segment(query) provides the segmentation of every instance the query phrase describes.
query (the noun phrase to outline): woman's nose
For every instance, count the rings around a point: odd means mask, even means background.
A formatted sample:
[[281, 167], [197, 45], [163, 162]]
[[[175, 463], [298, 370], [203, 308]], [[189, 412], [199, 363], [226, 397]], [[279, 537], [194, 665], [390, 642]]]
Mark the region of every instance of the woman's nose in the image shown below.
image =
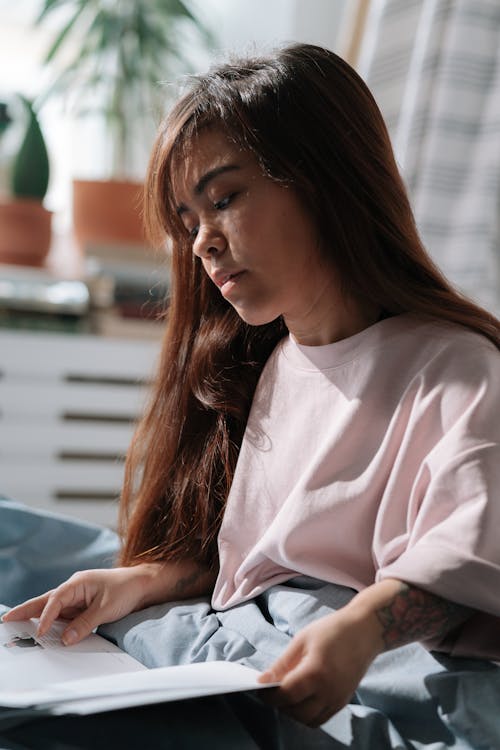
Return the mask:
[[193, 250], [194, 254], [201, 258], [207, 258], [220, 253], [225, 249], [227, 244], [224, 236], [220, 231], [208, 226], [200, 227], [200, 228], [193, 244]]

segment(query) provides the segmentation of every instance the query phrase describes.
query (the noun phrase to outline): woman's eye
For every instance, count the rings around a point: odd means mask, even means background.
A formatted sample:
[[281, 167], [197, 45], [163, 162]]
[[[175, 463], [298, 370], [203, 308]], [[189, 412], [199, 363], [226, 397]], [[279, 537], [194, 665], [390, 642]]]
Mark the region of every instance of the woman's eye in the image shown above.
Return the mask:
[[188, 232], [190, 239], [194, 240], [197, 236], [199, 229], [199, 227], [197, 226], [191, 229], [188, 229]]
[[229, 195], [218, 201], [214, 202], [214, 208], [217, 210], [224, 210], [231, 202], [235, 195], [235, 193]]

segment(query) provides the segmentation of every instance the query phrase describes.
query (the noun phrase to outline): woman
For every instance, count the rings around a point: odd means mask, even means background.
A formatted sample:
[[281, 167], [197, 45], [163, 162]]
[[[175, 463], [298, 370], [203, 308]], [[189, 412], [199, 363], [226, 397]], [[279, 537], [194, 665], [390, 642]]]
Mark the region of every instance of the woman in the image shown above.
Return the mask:
[[294, 45], [271, 57], [226, 64], [195, 80], [162, 125], [151, 157], [145, 204], [146, 223], [156, 243], [171, 242], [172, 292], [158, 376], [151, 401], [129, 453], [122, 503], [123, 544], [119, 568], [79, 573], [52, 591], [11, 610], [5, 619], [39, 616], [42, 634], [60, 614], [71, 619], [62, 640], [74, 644], [96, 627], [155, 604], [211, 595], [215, 613], [233, 612], [301, 575], [349, 590], [345, 606], [310, 618], [261, 678], [282, 681], [275, 703], [311, 727], [321, 725], [350, 701], [361, 679], [380, 653], [420, 640], [441, 651], [500, 658], [500, 640], [495, 636], [486, 654], [483, 633], [491, 632], [499, 613], [500, 555], [492, 532], [499, 515], [492, 494], [498, 486], [499, 325], [495, 318], [457, 293], [437, 270], [422, 247], [382, 117], [369, 91], [354, 71], [334, 53], [309, 45]]

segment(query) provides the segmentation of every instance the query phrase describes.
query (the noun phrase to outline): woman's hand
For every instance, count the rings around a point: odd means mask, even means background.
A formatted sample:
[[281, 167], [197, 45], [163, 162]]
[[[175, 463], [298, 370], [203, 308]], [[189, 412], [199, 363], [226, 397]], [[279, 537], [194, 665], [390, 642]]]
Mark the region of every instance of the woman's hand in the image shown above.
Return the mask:
[[76, 573], [58, 587], [11, 609], [3, 618], [4, 621], [24, 620], [34, 617], [39, 619], [37, 635], [42, 636], [48, 631], [55, 620], [61, 618], [70, 621], [62, 636], [62, 640], [65, 645], [76, 643], [89, 634], [100, 624], [116, 620], [141, 607], [141, 603], [144, 593], [145, 576], [140, 566], [135, 567], [85, 571]]
[[129, 567], [77, 572], [55, 589], [16, 606], [3, 616], [5, 622], [39, 618], [37, 635], [42, 636], [48, 631], [55, 620], [61, 618], [70, 621], [61, 636], [64, 644], [69, 645], [79, 642], [101, 624], [115, 621], [132, 612], [153, 604], [200, 595], [209, 590], [215, 575], [193, 562], [179, 562], [157, 563], [152, 562]]
[[282, 708], [296, 719], [312, 726], [319, 726], [348, 703], [369, 666], [378, 653], [415, 641], [430, 639], [440, 639], [471, 616], [470, 609], [395, 579], [385, 579], [361, 591], [345, 607], [310, 624], [297, 634], [283, 654], [260, 678], [261, 682], [281, 682], [280, 688], [268, 699], [276, 706]]
[[269, 696], [269, 701], [299, 721], [314, 727], [319, 726], [348, 703], [371, 662], [384, 646], [380, 638], [380, 630], [376, 622], [352, 616], [346, 607], [308, 625], [296, 635], [281, 657], [259, 678], [260, 683], [281, 681], [279, 689]]

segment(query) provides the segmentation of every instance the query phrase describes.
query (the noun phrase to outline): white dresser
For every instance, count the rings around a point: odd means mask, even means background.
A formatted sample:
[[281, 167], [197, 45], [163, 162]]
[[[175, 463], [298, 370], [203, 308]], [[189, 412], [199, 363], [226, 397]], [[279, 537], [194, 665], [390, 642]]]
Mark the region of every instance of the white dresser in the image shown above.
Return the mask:
[[159, 341], [115, 339], [88, 335], [0, 330], [0, 494], [33, 505], [114, 527], [117, 519], [117, 503], [123, 476], [123, 460], [133, 432], [134, 422], [142, 410], [159, 350]]

